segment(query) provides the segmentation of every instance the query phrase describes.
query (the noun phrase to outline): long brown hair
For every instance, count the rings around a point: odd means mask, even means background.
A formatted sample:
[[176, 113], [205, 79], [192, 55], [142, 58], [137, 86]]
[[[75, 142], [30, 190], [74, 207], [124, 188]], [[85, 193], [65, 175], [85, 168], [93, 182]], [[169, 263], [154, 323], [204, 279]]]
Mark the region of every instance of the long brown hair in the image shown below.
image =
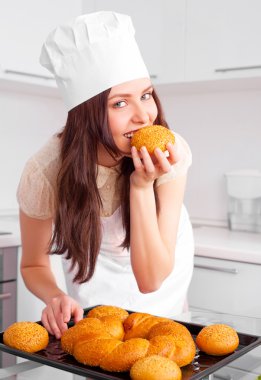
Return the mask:
[[[108, 123], [107, 104], [110, 88], [69, 111], [66, 124], [60, 135], [61, 143], [61, 165], [57, 180], [56, 213], [55, 217], [54, 230], [50, 246], [52, 254], [65, 254], [65, 259], [71, 259], [71, 269], [76, 268], [75, 282], [82, 283], [90, 280], [94, 273], [96, 263], [100, 248], [102, 236], [100, 215], [102, 207], [102, 201], [96, 184], [98, 155], [97, 149], [98, 143], [102, 144], [112, 157], [117, 157], [120, 153], [114, 142]], [[123, 177], [121, 189], [121, 209], [123, 226], [126, 232], [122, 247], [129, 248], [130, 244], [130, 204], [129, 199], [130, 175], [134, 169], [132, 158], [124, 157], [121, 163], [121, 173]], [[154, 90], [153, 96], [159, 112], [154, 124], [160, 124], [168, 128], [159, 99]], [[155, 187], [154, 188], [157, 210], [160, 208]]]

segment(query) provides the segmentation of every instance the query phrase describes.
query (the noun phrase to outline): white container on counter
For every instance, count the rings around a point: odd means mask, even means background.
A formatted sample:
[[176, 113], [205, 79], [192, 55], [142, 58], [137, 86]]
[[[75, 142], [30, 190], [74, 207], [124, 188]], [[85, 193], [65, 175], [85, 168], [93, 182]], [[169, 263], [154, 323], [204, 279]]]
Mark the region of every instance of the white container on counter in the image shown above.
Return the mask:
[[247, 231], [256, 232], [261, 232], [261, 172], [258, 170], [251, 169], [239, 170], [225, 173], [227, 185], [228, 201], [228, 223], [231, 230]]

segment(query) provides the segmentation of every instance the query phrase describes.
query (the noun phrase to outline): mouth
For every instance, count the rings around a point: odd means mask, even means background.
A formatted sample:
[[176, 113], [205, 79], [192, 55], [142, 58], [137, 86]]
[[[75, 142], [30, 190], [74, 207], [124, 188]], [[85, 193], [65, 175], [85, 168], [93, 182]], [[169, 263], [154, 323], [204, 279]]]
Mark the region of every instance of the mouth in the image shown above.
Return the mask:
[[123, 136], [129, 139], [131, 139], [137, 131], [139, 131], [141, 128], [134, 130], [123, 134]]
[[129, 139], [131, 139], [132, 138], [134, 134], [137, 130], [134, 131], [128, 132], [122, 135], [125, 137]]

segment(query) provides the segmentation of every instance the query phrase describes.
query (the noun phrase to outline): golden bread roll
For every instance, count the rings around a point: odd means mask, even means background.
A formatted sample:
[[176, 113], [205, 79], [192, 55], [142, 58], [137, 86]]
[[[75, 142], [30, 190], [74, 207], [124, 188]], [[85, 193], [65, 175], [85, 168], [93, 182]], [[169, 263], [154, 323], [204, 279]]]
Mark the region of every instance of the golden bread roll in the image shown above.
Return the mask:
[[[183, 325], [170, 319], [156, 316], [146, 313], [129, 313], [123, 309], [112, 306], [101, 306], [93, 308], [88, 314], [88, 317], [83, 319], [65, 332], [62, 336], [61, 340], [62, 348], [67, 352], [73, 355], [77, 361], [86, 365], [97, 366], [108, 371], [122, 372], [130, 370], [131, 366], [139, 359], [148, 356], [158, 355], [169, 359], [176, 362], [178, 366], [183, 366], [191, 363], [194, 357], [196, 350], [195, 344], [189, 330]], [[122, 341], [124, 334], [124, 343]]]
[[150, 314], [137, 312], [129, 315], [127, 319], [124, 322], [124, 329], [125, 331], [124, 340], [128, 340], [129, 339], [138, 337], [143, 338], [147, 338], [150, 330], [152, 327], [160, 322], [166, 321], [170, 321], [169, 319], [161, 317], [154, 316]]
[[231, 353], [235, 351], [239, 344], [239, 338], [237, 332], [231, 327], [227, 325], [223, 324], [213, 324], [215, 325], [210, 325], [203, 328], [199, 333], [196, 338], [196, 343], [199, 349], [204, 352], [210, 355], [219, 356], [226, 355]]
[[95, 339], [91, 339], [84, 341], [80, 341], [75, 344], [74, 349], [73, 355], [77, 361], [86, 365], [93, 366], [99, 366], [101, 361], [103, 357], [108, 355], [112, 351], [119, 345], [123, 343], [116, 339], [111, 338], [109, 339], [105, 338], [103, 339], [98, 337]]
[[95, 318], [84, 318], [72, 327], [67, 330], [62, 334], [61, 341], [61, 346], [64, 351], [72, 355], [74, 351], [74, 344], [82, 340], [90, 339], [96, 337], [112, 338], [111, 334], [108, 333], [104, 327], [103, 323], [99, 319]]
[[47, 331], [44, 327], [39, 324], [35, 322], [16, 322], [9, 326], [5, 331], [3, 335], [3, 342], [7, 345], [13, 348], [32, 353], [45, 349], [49, 342], [49, 336]]
[[177, 335], [186, 336], [190, 338], [192, 337], [189, 331], [185, 326], [180, 323], [174, 321], [170, 321], [168, 322], [161, 322], [157, 324], [151, 328], [148, 335], [148, 339], [150, 339], [156, 336], [161, 335]]
[[106, 305], [101, 305], [96, 307], [95, 307], [88, 312], [87, 317], [98, 318], [100, 319], [101, 318], [105, 316], [113, 316], [118, 318], [122, 320], [123, 321], [127, 318], [129, 314], [126, 310], [119, 307]]
[[144, 127], [135, 132], [131, 140], [131, 146], [135, 146], [138, 151], [145, 145], [148, 151], [152, 155], [156, 147], [160, 148], [163, 152], [167, 150], [166, 145], [168, 142], [175, 143], [175, 138], [173, 132], [166, 127], [159, 125], [154, 125], [150, 126]]
[[123, 322], [118, 317], [110, 316], [103, 316], [105, 317], [101, 317], [100, 320], [103, 324], [106, 331], [111, 334], [112, 337], [117, 339], [119, 340], [123, 340], [125, 332], [124, 331]]
[[149, 345], [149, 341], [145, 339], [139, 338], [134, 338], [120, 344], [112, 351], [107, 355], [102, 358], [100, 362], [100, 367], [105, 370], [109, 371], [120, 372], [129, 371], [131, 367], [138, 359], [142, 358], [146, 355]]
[[151, 356], [143, 358], [136, 361], [131, 368], [130, 372], [130, 376], [132, 380], [182, 380], [182, 374], [180, 369], [178, 365], [170, 359], [156, 355]]
[[147, 354], [147, 356], [158, 355], [166, 357], [172, 360], [180, 367], [186, 366], [192, 362], [195, 356], [196, 352], [196, 347], [192, 337], [189, 340], [187, 336], [183, 338], [182, 336], [178, 335], [169, 335], [163, 336], [159, 335], [149, 340], [150, 344]]

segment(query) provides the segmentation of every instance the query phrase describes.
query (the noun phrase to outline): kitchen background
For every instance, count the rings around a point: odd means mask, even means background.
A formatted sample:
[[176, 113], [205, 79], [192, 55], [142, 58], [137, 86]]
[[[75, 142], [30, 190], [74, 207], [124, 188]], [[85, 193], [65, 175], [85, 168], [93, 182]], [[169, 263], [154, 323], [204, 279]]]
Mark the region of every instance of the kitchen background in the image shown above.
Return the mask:
[[[261, 303], [259, 293], [261, 282], [261, 234], [228, 230], [228, 201], [225, 172], [247, 168], [261, 171], [261, 0], [253, 0], [141, 0], [124, 1], [114, 0], [37, 0], [0, 0], [0, 167], [0, 229], [14, 232], [10, 237], [0, 236], [0, 251], [10, 246], [18, 247], [18, 267], [21, 253], [17, 213], [16, 190], [25, 161], [65, 124], [66, 112], [53, 80], [48, 73], [38, 62], [41, 46], [49, 31], [57, 25], [82, 13], [99, 10], [113, 10], [131, 15], [136, 29], [136, 36], [156, 89], [160, 95], [167, 119], [171, 128], [183, 135], [190, 145], [193, 153], [193, 164], [189, 172], [185, 202], [194, 226], [196, 250], [194, 275], [188, 297], [190, 310], [218, 311], [245, 316], [261, 317]], [[17, 320], [39, 320], [44, 305], [25, 289], [18, 268]], [[66, 289], [59, 258], [52, 257], [53, 269], [61, 287]], [[261, 216], [261, 193], [260, 189], [259, 203], [259, 224]]]
[[[183, 135], [188, 141], [193, 151], [193, 165], [190, 170], [186, 198], [186, 203], [192, 218], [208, 223], [225, 225], [227, 221], [227, 197], [224, 173], [231, 170], [248, 168], [261, 169], [260, 139], [261, 135], [261, 52], [260, 43], [261, 27], [260, 22], [261, 6], [259, 0], [232, 0], [228, 1], [184, 0], [164, 1], [162, 5], [153, 0], [133, 1], [65, 1], [61, 0], [38, 2], [28, 0], [21, 2], [13, 0], [1, 2], [0, 17], [1, 32], [0, 43], [1, 52], [0, 99], [1, 110], [0, 119], [1, 132], [0, 147], [1, 160], [0, 171], [1, 181], [0, 211], [4, 213], [17, 210], [15, 193], [22, 169], [27, 158], [32, 154], [54, 133], [64, 125], [67, 114], [51, 79], [42, 79], [30, 75], [49, 76], [49, 72], [40, 66], [38, 61], [41, 45], [49, 31], [56, 25], [81, 13], [102, 9], [112, 9], [132, 15], [136, 29], [136, 36], [163, 104], [170, 127]], [[224, 73], [216, 70], [228, 68]]]

